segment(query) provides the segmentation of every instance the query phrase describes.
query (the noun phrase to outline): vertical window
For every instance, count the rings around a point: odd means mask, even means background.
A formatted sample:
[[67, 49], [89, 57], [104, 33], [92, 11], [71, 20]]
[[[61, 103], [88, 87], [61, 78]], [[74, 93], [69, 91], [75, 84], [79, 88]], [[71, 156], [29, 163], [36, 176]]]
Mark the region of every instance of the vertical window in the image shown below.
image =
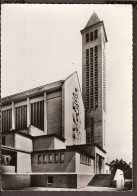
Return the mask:
[[64, 162], [64, 153], [61, 153], [60, 156], [60, 162]]
[[94, 47], [90, 48], [90, 107], [93, 108], [93, 100], [94, 102], [93, 93], [93, 48]]
[[86, 36], [86, 42], [89, 42], [89, 33], [87, 33]]
[[49, 176], [48, 179], [47, 183], [50, 184], [54, 183], [53, 182], [53, 176]]
[[47, 163], [47, 155], [45, 153], [43, 156], [43, 163]]
[[27, 105], [23, 105], [25, 106], [16, 107], [15, 112], [16, 125], [16, 129], [22, 129], [27, 128]]
[[93, 41], [93, 32], [90, 32], [90, 41]]
[[52, 163], [52, 154], [49, 154], [48, 157], [48, 162], [51, 163]]
[[91, 134], [88, 130], [86, 133], [86, 143], [89, 144], [91, 143]]
[[103, 109], [105, 113], [106, 111], [106, 71], [105, 58], [105, 52], [103, 49]]
[[98, 37], [98, 30], [95, 30], [94, 33], [95, 39], [99, 38]]
[[98, 107], [98, 46], [95, 46], [94, 49], [94, 53], [95, 55], [94, 54], [95, 66], [95, 107]]
[[89, 109], [89, 49], [87, 49], [86, 52], [86, 108]]
[[36, 127], [42, 130], [44, 130], [44, 101], [39, 101], [41, 102], [32, 103], [31, 106], [31, 124]]
[[6, 141], [5, 143], [5, 138], [7, 137], [3, 136], [2, 139], [2, 145], [5, 145]]
[[2, 132], [6, 132], [11, 130], [12, 126], [12, 111], [13, 110], [10, 109], [2, 111]]
[[91, 143], [94, 143], [94, 122], [92, 117], [91, 120]]
[[54, 154], [54, 162], [58, 162], [58, 154]]
[[82, 163], [82, 155], [80, 153], [80, 163]]
[[41, 161], [41, 155], [38, 155], [38, 162], [40, 165]]

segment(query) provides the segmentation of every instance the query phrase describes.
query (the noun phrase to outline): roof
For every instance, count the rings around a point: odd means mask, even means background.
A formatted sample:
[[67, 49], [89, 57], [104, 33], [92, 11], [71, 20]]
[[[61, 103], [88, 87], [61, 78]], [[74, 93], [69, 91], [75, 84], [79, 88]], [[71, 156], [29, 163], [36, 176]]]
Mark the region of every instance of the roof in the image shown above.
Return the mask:
[[82, 144], [69, 146], [65, 146], [69, 149], [78, 148], [79, 147], [83, 147], [84, 150], [84, 147], [89, 146], [91, 146], [99, 148], [102, 152], [106, 154], [107, 153], [99, 144], [95, 143], [91, 144]]
[[[58, 139], [64, 142], [66, 139], [65, 139], [60, 136], [56, 134], [45, 135], [43, 134], [44, 135], [33, 136], [27, 133], [22, 132], [26, 129], [19, 129], [21, 130], [17, 129], [15, 130], [8, 131], [6, 132], [2, 132], [2, 135], [13, 134], [17, 133], [18, 134], [22, 135], [29, 138], [33, 139], [42, 138], [40, 137], [46, 138], [53, 137]], [[27, 127], [26, 130], [29, 130]]]
[[91, 15], [91, 16], [85, 27], [86, 28], [96, 23], [100, 22], [100, 20], [95, 12]]
[[88, 22], [84, 28], [83, 30], [82, 28], [81, 32], [80, 30], [81, 34], [86, 31], [90, 29], [99, 25], [102, 25], [103, 26], [104, 36], [105, 34], [106, 43], [108, 41], [107, 38], [106, 32], [105, 29], [104, 22], [100, 20], [95, 12], [91, 15], [91, 16]]
[[[1, 150], [4, 150], [16, 152], [21, 152], [31, 154], [31, 152], [29, 151], [24, 150], [20, 149], [19, 149], [12, 147], [1, 145]], [[3, 154], [3, 153], [2, 152], [2, 154]]]
[[15, 94], [5, 97], [1, 99], [2, 105], [10, 104], [13, 101], [19, 101], [24, 100], [28, 97], [33, 97], [43, 94], [44, 92], [48, 92], [59, 89], [60, 87], [61, 89], [62, 84], [64, 81], [65, 80], [62, 80], [48, 84], [38, 87], [28, 90]]
[[[51, 83], [38, 87], [28, 90], [21, 92], [8, 96], [4, 97], [1, 99], [2, 105], [6, 105], [10, 104], [15, 101], [15, 102], [20, 101], [27, 99], [27, 97], [35, 97], [39, 95], [41, 95], [45, 92], [50, 92], [60, 89], [65, 81], [71, 77], [72, 75], [76, 74], [78, 79], [78, 75], [76, 70], [75, 72], [71, 73], [69, 76], [62, 80], [61, 80]], [[79, 83], [79, 78], [78, 81]], [[79, 86], [80, 88], [80, 83]]]

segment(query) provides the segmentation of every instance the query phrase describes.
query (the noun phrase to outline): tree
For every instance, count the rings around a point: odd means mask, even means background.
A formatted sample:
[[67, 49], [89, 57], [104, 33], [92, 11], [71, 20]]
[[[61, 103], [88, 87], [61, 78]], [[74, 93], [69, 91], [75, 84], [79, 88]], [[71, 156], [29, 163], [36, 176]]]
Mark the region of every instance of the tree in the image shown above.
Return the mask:
[[132, 179], [132, 168], [130, 168], [129, 163], [128, 165], [125, 161], [124, 162], [122, 158], [120, 161], [117, 159], [110, 162], [110, 167], [111, 173], [115, 175], [117, 169], [119, 169], [123, 171], [124, 173], [124, 178], [128, 179]]

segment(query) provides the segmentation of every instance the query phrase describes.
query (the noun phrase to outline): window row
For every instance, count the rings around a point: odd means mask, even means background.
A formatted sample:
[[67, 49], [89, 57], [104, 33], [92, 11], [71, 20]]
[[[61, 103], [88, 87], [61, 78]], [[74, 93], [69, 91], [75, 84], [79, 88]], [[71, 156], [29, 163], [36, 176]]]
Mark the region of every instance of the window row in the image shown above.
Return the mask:
[[106, 113], [106, 69], [105, 56], [105, 52], [103, 49], [103, 109]]
[[41, 102], [32, 103], [31, 106], [31, 124], [36, 127], [42, 130], [44, 130], [44, 101], [39, 101]]
[[[32, 103], [31, 106], [31, 125], [32, 125], [42, 130], [44, 130], [44, 101], [39, 101], [41, 102]], [[27, 128], [27, 105], [22, 105], [24, 106], [15, 107], [15, 129], [23, 129]], [[11, 130], [12, 128], [12, 109], [10, 109], [2, 111], [2, 132], [6, 132]]]
[[24, 106], [16, 107], [15, 110], [15, 120], [16, 118], [15, 123], [16, 121], [15, 128], [18, 129], [23, 129], [27, 128], [27, 105], [22, 105]]
[[38, 155], [38, 164], [45, 163], [54, 163], [52, 162], [57, 163], [59, 162], [62, 163], [64, 162], [64, 153], [56, 153], [54, 154], [48, 154]]
[[13, 110], [10, 109], [2, 111], [2, 132], [6, 132], [11, 130], [12, 126], [12, 111]]
[[91, 108], [98, 107], [98, 46], [96, 46], [86, 50], [86, 107], [87, 109]]
[[91, 159], [85, 155], [80, 155], [80, 163], [83, 164], [90, 166], [91, 166]]
[[86, 42], [92, 41], [97, 39], [98, 37], [98, 30], [97, 29], [91, 32], [86, 34]]
[[86, 142], [87, 144], [91, 144], [94, 143], [94, 122], [93, 118], [89, 119], [88, 120], [88, 124], [87, 122], [88, 126], [89, 127], [91, 128], [87, 130], [86, 135]]
[[86, 106], [89, 107], [89, 49], [87, 49], [86, 52]]

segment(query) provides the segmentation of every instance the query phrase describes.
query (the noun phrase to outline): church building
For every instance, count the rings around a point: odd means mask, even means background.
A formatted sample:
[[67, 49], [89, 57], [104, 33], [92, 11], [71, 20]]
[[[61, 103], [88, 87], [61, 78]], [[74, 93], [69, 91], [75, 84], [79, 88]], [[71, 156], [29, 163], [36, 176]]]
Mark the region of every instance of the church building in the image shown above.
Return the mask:
[[2, 188], [10, 190], [31, 186], [40, 187], [67, 188], [80, 188], [88, 185], [96, 174], [110, 174], [109, 166], [106, 162], [105, 135], [106, 96], [106, 84], [105, 51], [107, 39], [104, 24], [94, 12], [84, 29], [81, 30], [82, 40], [82, 89], [81, 91], [77, 72], [73, 73], [65, 79], [6, 97], [2, 98], [2, 143], [1, 147], [2, 155]]

